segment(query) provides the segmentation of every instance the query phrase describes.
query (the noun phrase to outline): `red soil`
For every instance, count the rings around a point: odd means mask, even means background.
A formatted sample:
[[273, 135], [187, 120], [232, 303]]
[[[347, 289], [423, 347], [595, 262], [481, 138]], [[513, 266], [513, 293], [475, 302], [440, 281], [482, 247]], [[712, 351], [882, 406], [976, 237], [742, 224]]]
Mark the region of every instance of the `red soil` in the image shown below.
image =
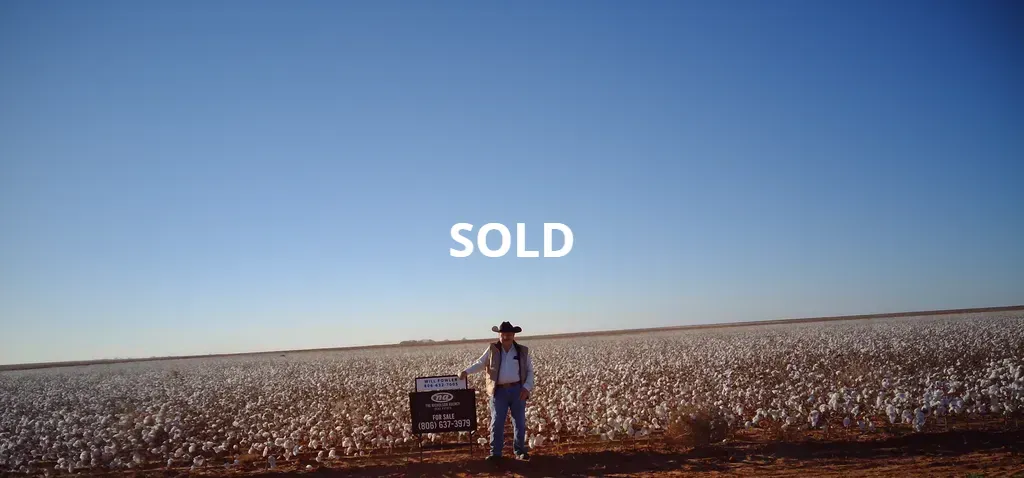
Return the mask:
[[764, 431], [743, 431], [722, 443], [698, 448], [685, 447], [664, 438], [631, 442], [596, 442], [547, 446], [534, 450], [530, 461], [524, 462], [508, 458], [497, 464], [483, 461], [485, 450], [479, 447], [384, 456], [347, 458], [327, 464], [316, 463], [312, 454], [279, 462], [275, 470], [266, 470], [266, 461], [250, 463], [240, 469], [229, 470], [219, 466], [207, 466], [200, 470], [178, 469], [155, 469], [99, 475], [185, 476], [279, 476], [295, 474], [322, 476], [373, 476], [377, 477], [438, 476], [456, 477], [495, 476], [547, 477], [552, 476], [631, 476], [652, 477], [700, 475], [717, 476], [1012, 476], [1024, 478], [1024, 429], [1005, 429], [1006, 424], [1000, 421], [981, 427], [915, 434], [903, 432], [864, 435], [852, 430], [843, 430], [826, 439], [818, 430], [787, 441], [772, 440]]

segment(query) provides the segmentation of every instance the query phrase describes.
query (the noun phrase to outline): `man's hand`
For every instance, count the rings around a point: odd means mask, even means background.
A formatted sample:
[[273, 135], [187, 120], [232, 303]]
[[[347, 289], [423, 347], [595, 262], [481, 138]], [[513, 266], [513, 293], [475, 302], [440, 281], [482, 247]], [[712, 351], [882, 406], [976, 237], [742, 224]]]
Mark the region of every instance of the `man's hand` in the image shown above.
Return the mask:
[[462, 380], [465, 380], [467, 377], [467, 373], [464, 371], [463, 371], [459, 374], [459, 378]]
[[524, 387], [525, 388], [521, 388], [520, 395], [520, 400], [524, 401], [527, 400], [530, 394], [530, 391], [528, 390]]

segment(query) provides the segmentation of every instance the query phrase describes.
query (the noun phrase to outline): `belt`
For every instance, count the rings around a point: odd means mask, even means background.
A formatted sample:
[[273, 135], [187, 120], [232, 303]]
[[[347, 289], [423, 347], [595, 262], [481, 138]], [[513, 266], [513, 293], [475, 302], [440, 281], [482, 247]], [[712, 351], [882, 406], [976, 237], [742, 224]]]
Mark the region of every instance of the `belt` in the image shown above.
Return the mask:
[[496, 384], [497, 389], [498, 388], [506, 388], [514, 386], [520, 385], [520, 382], [515, 382], [511, 383], [501, 384]]

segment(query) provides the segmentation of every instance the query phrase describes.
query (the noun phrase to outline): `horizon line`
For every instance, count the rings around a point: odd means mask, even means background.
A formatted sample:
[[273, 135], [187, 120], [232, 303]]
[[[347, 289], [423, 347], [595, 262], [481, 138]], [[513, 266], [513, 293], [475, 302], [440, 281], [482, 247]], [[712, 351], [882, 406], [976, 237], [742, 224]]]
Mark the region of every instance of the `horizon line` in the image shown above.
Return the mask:
[[[867, 319], [1001, 312], [1024, 311], [1024, 304], [1018, 305], [917, 311], [795, 318], [768, 319], [747, 321], [710, 323], [642, 328], [601, 330], [530, 335], [519, 335], [516, 339], [549, 339], [588, 336], [622, 335], [679, 330], [752, 326]], [[133, 357], [68, 361], [0, 364], [0, 372], [23, 370], [155, 361], [226, 357], [255, 355], [319, 352], [445, 345], [468, 343], [481, 343], [493, 340], [492, 338], [436, 339], [410, 340], [394, 343], [315, 348], [305, 349], [293, 349], [169, 356]]]

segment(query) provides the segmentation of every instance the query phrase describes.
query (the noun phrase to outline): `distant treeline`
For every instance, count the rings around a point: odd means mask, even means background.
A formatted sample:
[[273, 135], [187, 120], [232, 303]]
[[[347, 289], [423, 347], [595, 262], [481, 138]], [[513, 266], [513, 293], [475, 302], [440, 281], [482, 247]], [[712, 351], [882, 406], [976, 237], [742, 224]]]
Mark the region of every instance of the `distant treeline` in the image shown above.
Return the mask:
[[471, 340], [464, 338], [460, 340], [447, 340], [436, 341], [431, 339], [415, 340], [408, 340], [400, 342], [399, 345], [427, 345], [434, 344], [455, 343], [466, 342]]

